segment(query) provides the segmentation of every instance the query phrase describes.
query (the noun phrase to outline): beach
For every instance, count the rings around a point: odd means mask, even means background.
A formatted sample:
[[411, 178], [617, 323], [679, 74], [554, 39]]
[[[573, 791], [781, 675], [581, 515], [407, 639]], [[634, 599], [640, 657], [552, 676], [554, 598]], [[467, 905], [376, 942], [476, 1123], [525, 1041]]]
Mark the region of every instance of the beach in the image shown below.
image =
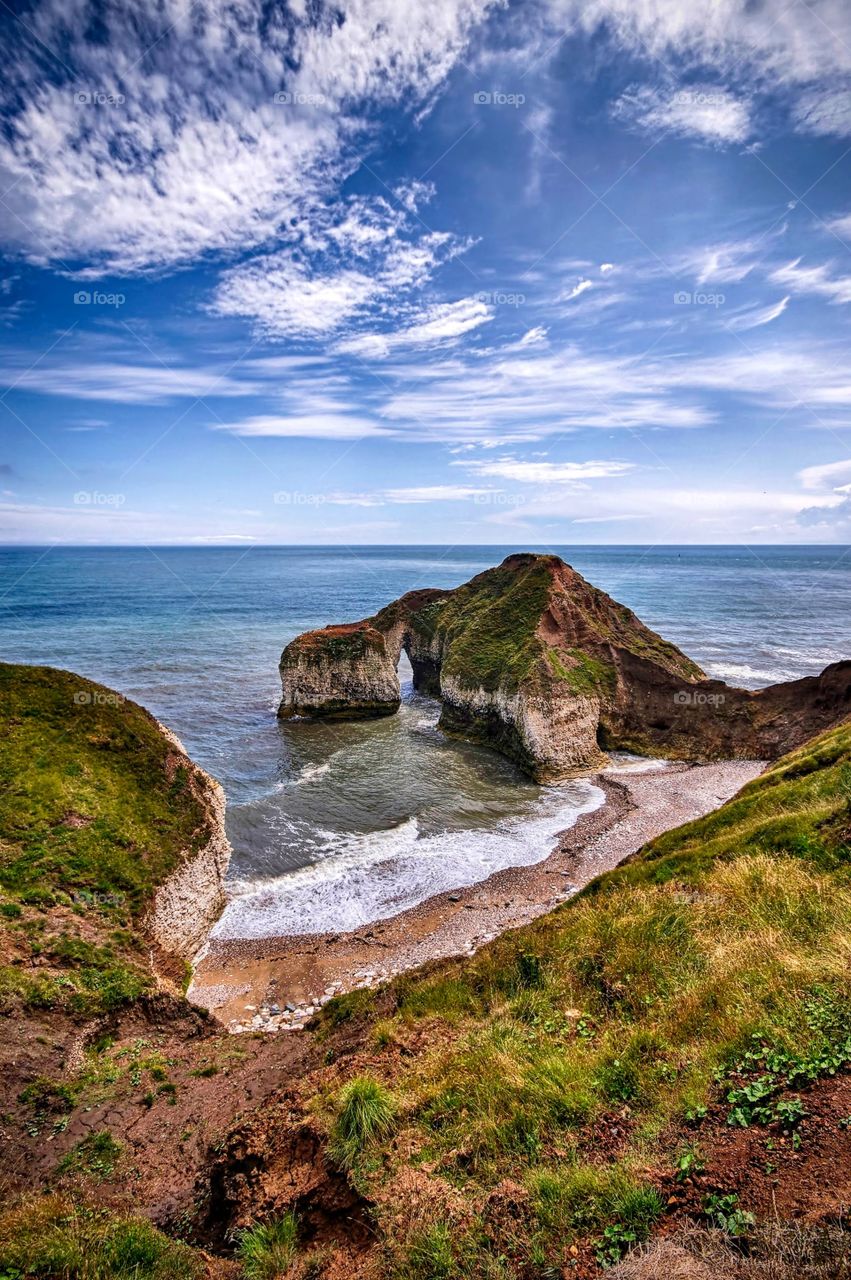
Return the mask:
[[473, 953], [490, 940], [559, 906], [599, 875], [609, 871], [661, 833], [713, 811], [765, 768], [759, 761], [726, 761], [707, 764], [642, 763], [603, 771], [588, 778], [606, 794], [602, 806], [580, 816], [549, 853], [534, 865], [502, 870], [479, 883], [434, 896], [405, 912], [349, 932], [245, 939], [212, 939], [199, 957], [188, 995], [234, 1032], [291, 1030], [301, 1028], [330, 997], [358, 988], [376, 986], [399, 973], [442, 958]]

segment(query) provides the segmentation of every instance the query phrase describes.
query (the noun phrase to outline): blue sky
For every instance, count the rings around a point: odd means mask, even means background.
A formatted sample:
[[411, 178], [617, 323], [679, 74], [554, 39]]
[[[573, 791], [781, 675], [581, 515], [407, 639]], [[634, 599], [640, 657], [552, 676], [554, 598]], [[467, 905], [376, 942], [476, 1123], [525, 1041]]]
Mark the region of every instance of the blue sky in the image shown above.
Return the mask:
[[47, 0], [2, 10], [3, 43], [12, 52], [0, 97], [1, 386], [0, 541], [11, 543], [766, 543], [851, 542], [851, 9], [844, 0], [706, 0], [536, 0], [498, 5], [482, 0], [315, 0], [276, 4], [173, 0], [138, 5]]

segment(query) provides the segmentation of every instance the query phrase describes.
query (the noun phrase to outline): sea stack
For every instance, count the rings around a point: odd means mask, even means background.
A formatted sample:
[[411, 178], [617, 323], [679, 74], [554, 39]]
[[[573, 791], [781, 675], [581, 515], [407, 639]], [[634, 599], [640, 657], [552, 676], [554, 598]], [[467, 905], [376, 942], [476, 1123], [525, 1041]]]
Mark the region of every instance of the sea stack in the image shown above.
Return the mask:
[[626, 749], [646, 755], [698, 760], [721, 758], [773, 758], [851, 716], [851, 662], [836, 663], [819, 675], [753, 692], [708, 679], [697, 664], [555, 555], [517, 554], [452, 591], [412, 591], [364, 621], [306, 633], [289, 644], [281, 657], [282, 718], [362, 718], [395, 712], [401, 700], [396, 666], [403, 648], [412, 663], [415, 687], [442, 700], [440, 726], [445, 732], [490, 745], [507, 756], [538, 781], [555, 781], [603, 763], [607, 749]]

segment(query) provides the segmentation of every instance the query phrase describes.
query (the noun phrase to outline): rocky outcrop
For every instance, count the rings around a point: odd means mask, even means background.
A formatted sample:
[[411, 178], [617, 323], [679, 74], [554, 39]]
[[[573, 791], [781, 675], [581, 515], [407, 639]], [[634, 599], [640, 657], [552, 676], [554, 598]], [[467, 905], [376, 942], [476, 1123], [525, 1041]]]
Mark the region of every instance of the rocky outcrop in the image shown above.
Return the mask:
[[504, 753], [539, 781], [557, 780], [601, 763], [606, 750], [618, 748], [684, 759], [773, 758], [851, 716], [851, 661], [834, 664], [820, 675], [753, 692], [707, 679], [698, 665], [556, 556], [514, 555], [453, 591], [413, 591], [362, 622], [306, 633], [289, 644], [282, 655], [282, 716], [353, 718], [391, 713], [399, 706], [398, 659], [403, 648], [411, 661], [416, 689], [442, 699], [440, 726], [446, 732], [489, 744]]
[[225, 829], [225, 794], [219, 783], [191, 762], [179, 740], [164, 726], [159, 727], [182, 757], [181, 767], [186, 770], [191, 790], [203, 816], [200, 834], [201, 847], [196, 851], [186, 850], [179, 864], [156, 890], [145, 924], [148, 932], [163, 950], [190, 962], [194, 960], [225, 905], [224, 883], [232, 850]]

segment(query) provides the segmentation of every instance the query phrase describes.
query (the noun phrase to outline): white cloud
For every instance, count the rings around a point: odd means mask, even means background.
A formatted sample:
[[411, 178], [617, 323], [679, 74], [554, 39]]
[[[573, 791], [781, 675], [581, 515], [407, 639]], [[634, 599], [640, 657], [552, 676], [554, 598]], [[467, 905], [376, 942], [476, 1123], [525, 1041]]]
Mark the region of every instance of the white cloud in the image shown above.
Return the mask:
[[418, 204], [432, 192], [428, 184], [417, 183], [398, 189], [399, 204], [380, 196], [370, 200], [360, 197], [328, 206], [304, 218], [287, 232], [287, 246], [274, 254], [260, 255], [224, 274], [210, 307], [214, 314], [251, 318], [261, 333], [277, 337], [322, 337], [352, 323], [377, 304], [398, 312], [406, 292], [423, 287], [437, 267], [469, 247], [469, 242], [446, 233], [422, 230], [414, 215]]
[[632, 89], [618, 100], [614, 108], [614, 114], [653, 134], [671, 133], [721, 145], [744, 142], [750, 133], [749, 103], [724, 89], [708, 85], [697, 85], [675, 90], [666, 90], [643, 86]]
[[494, 316], [494, 308], [477, 297], [468, 297], [451, 303], [435, 304], [421, 312], [413, 323], [393, 331], [364, 333], [341, 341], [337, 347], [340, 352], [366, 357], [383, 358], [395, 349], [431, 347], [457, 338], [491, 321]]
[[489, 461], [457, 461], [453, 465], [465, 467], [484, 477], [497, 477], [522, 483], [538, 485], [555, 484], [567, 484], [572, 485], [593, 479], [614, 478], [626, 475], [635, 469], [635, 464], [611, 461], [563, 462], [529, 461], [507, 457]]
[[[262, 245], [322, 201], [359, 162], [349, 144], [364, 141], [368, 116], [382, 105], [414, 110], [435, 93], [463, 50], [469, 32], [487, 11], [489, 0], [349, 0], [337, 11], [320, 3], [299, 10], [255, 0], [189, 6], [182, 0], [137, 6], [81, 0], [44, 0], [16, 30], [16, 49], [6, 59], [2, 103], [10, 119], [0, 142], [0, 175], [11, 214], [5, 221], [6, 243], [32, 261], [126, 273], [175, 266], [210, 252], [242, 251]], [[45, 80], [46, 50], [58, 51], [49, 65], [58, 82]]]
[[230, 433], [242, 437], [260, 438], [265, 437], [306, 438], [340, 440], [353, 440], [390, 434], [378, 424], [365, 417], [340, 413], [317, 413], [296, 415], [258, 415], [231, 422], [209, 424], [211, 429]]
[[812, 0], [807, 4], [784, 5], [780, 0], [756, 5], [749, 0], [721, 0], [703, 5], [684, 0], [549, 0], [548, 13], [553, 26], [560, 31], [573, 22], [588, 32], [604, 28], [616, 44], [642, 58], [665, 59], [674, 56], [695, 67], [712, 65], [723, 79], [746, 70], [773, 86], [795, 85], [851, 70], [851, 11], [845, 0]]
[[851, 458], [825, 464], [814, 465], [803, 469], [797, 476], [806, 490], [830, 489], [840, 491], [844, 490], [851, 481]]
[[851, 302], [851, 275], [833, 275], [830, 266], [822, 264], [810, 267], [801, 266], [803, 260], [799, 258], [774, 270], [769, 277], [772, 281], [782, 286], [791, 288], [795, 293], [809, 293], [824, 297], [834, 304], [843, 304]]
[[851, 91], [847, 86], [841, 89], [817, 89], [807, 92], [797, 104], [794, 114], [799, 129], [804, 132], [820, 135], [830, 135], [842, 137], [851, 137]]
[[774, 303], [762, 308], [756, 307], [744, 308], [724, 319], [725, 326], [736, 331], [745, 331], [763, 326], [778, 318], [786, 309], [790, 299], [788, 295]]
[[572, 301], [594, 287], [592, 281], [588, 279], [582, 279], [570, 289], [559, 295], [559, 301]]

